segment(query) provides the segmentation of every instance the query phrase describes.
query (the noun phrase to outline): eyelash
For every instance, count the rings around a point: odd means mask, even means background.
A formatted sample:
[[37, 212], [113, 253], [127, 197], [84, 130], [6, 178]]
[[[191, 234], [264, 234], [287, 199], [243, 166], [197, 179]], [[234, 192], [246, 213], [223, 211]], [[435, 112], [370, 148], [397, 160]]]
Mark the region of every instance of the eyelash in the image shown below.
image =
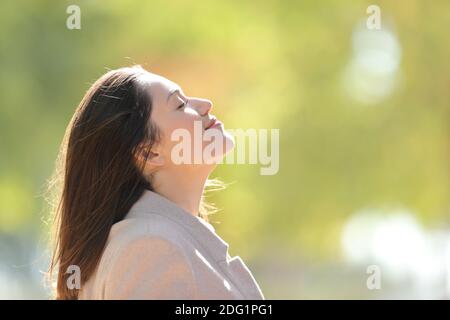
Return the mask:
[[186, 106], [186, 102], [182, 102], [184, 103], [182, 104], [176, 108], [178, 109], [176, 110], [179, 110], [185, 107]]

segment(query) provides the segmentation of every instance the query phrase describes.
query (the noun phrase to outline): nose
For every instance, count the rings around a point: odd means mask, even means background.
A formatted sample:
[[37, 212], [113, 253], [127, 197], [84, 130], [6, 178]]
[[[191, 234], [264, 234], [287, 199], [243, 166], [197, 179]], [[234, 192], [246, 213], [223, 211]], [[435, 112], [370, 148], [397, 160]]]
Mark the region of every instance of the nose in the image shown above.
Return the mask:
[[206, 99], [198, 99], [199, 103], [198, 104], [198, 109], [197, 109], [201, 116], [204, 116], [208, 114], [212, 108], [213, 107], [213, 103], [210, 100]]

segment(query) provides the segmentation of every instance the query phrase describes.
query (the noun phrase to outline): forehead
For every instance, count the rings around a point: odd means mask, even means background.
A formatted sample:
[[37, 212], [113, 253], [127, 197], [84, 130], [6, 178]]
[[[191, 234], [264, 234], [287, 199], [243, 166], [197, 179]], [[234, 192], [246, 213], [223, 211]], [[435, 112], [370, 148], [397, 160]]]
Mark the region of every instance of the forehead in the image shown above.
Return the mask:
[[147, 72], [141, 76], [139, 80], [144, 82], [149, 85], [149, 90], [152, 97], [153, 102], [158, 104], [167, 102], [167, 98], [170, 93], [171, 92], [179, 87], [179, 85], [162, 76], [148, 72]]

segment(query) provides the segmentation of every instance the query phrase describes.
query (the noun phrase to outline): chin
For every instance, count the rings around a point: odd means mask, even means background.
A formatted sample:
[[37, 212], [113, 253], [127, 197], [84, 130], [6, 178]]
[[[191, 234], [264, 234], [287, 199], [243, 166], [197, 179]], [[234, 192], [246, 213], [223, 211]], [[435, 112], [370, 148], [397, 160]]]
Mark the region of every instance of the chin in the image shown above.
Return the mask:
[[223, 156], [224, 156], [234, 149], [235, 145], [235, 143], [234, 136], [229, 133], [230, 132], [224, 131], [224, 152]]
[[224, 130], [223, 130], [221, 135], [222, 139], [222, 148], [214, 148], [214, 153], [212, 154], [208, 152], [204, 149], [204, 158], [205, 164], [213, 164], [218, 165], [216, 164], [221, 163], [225, 156], [234, 149], [235, 145], [235, 141], [233, 135], [232, 135], [228, 132]]

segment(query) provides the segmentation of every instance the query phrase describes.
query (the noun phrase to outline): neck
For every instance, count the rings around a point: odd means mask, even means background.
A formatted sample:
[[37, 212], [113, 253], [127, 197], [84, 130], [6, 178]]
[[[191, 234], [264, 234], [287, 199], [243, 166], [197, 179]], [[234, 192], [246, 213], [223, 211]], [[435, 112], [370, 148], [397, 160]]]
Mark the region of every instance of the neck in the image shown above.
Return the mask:
[[198, 216], [201, 199], [209, 172], [195, 172], [195, 174], [187, 174], [186, 171], [177, 170], [172, 171], [160, 171], [155, 173], [152, 182], [154, 191], [163, 196], [194, 216]]

